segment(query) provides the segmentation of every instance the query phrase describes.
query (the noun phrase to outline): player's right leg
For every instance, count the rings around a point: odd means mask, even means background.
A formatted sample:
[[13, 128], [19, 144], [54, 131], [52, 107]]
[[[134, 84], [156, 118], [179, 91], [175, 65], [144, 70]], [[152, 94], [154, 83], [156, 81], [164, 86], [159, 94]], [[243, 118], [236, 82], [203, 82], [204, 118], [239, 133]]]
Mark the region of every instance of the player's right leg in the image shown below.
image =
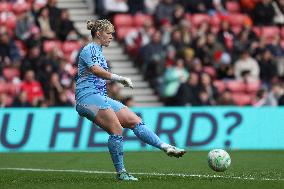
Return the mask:
[[108, 141], [108, 146], [111, 157], [114, 165], [117, 172], [117, 178], [120, 180], [138, 180], [136, 178], [126, 172], [124, 165], [123, 158], [123, 146], [122, 127], [119, 122], [114, 112], [104, 99], [103, 97], [96, 96], [95, 95], [96, 99], [88, 99], [76, 105], [76, 109], [79, 114], [84, 117], [95, 123], [103, 129], [110, 135]]

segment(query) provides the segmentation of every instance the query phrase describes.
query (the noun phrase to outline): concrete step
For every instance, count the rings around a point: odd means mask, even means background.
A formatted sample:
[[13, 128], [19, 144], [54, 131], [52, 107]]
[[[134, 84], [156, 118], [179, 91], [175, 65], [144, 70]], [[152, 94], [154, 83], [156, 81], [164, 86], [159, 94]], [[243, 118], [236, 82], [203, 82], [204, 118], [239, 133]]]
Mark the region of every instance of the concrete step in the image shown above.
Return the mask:
[[111, 70], [112, 72], [117, 74], [120, 75], [126, 75], [139, 74], [139, 70], [135, 68], [131, 67], [127, 68], [128, 69], [124, 68], [112, 68]]
[[155, 95], [149, 95], [147, 96], [135, 96], [133, 97], [136, 103], [137, 102], [158, 102], [159, 100], [159, 98]]
[[129, 59], [129, 57], [127, 55], [123, 54], [113, 54], [108, 56], [105, 58], [109, 61], [128, 61]]
[[57, 5], [58, 8], [73, 9], [88, 9], [88, 6], [84, 3], [81, 1], [73, 2], [69, 2], [65, 1], [67, 2], [58, 2]]
[[135, 103], [135, 106], [138, 107], [160, 107], [164, 105], [163, 103], [159, 102], [151, 102], [147, 103]]
[[68, 9], [69, 14], [73, 16], [74, 15], [80, 15], [85, 16], [88, 15], [86, 16], [91, 15], [93, 14], [90, 10], [86, 9]]
[[123, 54], [124, 52], [125, 51], [121, 48], [115, 47], [117, 48], [104, 48], [103, 50], [103, 54], [104, 52], [105, 56], [108, 56], [110, 54]]
[[144, 81], [144, 80], [143, 76], [139, 74], [140, 75], [131, 75], [131, 77], [130, 77], [132, 81], [133, 82], [140, 81]]
[[78, 15], [74, 14], [76, 15], [70, 15], [70, 20], [72, 20], [74, 22], [87, 22], [85, 21], [95, 19], [94, 16], [88, 14], [84, 15]]
[[144, 81], [134, 81], [133, 84], [135, 88], [146, 88], [150, 87], [149, 83]]
[[110, 62], [110, 67], [113, 68], [122, 68], [127, 69], [133, 67], [133, 66], [130, 62], [130, 64], [126, 62], [124, 64], [123, 62], [118, 64], [116, 63]]
[[138, 95], [142, 96], [143, 95], [153, 95], [154, 93], [153, 89], [149, 88], [143, 88], [145, 89], [137, 88], [132, 89], [128, 88], [124, 88], [121, 90], [121, 94], [123, 95], [127, 95], [134, 96]]
[[61, 3], [70, 2], [82, 2], [84, 1], [76, 0], [57, 0], [57, 3]]

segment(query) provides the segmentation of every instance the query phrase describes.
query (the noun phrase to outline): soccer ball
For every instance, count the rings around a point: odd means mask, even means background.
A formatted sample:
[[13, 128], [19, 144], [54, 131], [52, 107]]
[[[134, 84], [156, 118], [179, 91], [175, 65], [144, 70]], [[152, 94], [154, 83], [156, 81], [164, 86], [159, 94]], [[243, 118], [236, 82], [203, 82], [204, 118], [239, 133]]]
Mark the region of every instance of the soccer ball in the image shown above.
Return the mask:
[[229, 154], [224, 150], [220, 149], [213, 149], [215, 150], [211, 150], [208, 154], [208, 163], [210, 168], [215, 171], [219, 172], [223, 172], [228, 169], [231, 163], [231, 159]]

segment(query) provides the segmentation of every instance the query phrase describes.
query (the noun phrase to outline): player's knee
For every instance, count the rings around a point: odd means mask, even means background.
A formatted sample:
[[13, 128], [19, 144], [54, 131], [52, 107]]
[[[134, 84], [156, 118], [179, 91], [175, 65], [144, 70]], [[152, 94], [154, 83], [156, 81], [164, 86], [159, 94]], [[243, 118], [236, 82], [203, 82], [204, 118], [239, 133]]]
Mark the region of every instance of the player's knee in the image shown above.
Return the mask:
[[127, 120], [127, 124], [130, 129], [132, 129], [138, 124], [141, 122], [141, 118], [140, 118], [137, 116], [133, 116]]
[[110, 129], [110, 134], [121, 135], [122, 135], [122, 127], [120, 126], [115, 126]]

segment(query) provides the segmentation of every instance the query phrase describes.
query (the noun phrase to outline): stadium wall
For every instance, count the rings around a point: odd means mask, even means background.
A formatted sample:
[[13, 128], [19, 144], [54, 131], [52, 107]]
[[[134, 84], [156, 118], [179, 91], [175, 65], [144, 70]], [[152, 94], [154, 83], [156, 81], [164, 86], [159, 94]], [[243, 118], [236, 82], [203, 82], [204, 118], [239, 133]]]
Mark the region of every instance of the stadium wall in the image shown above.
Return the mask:
[[[154, 130], [163, 140], [172, 144], [182, 147], [199, 150], [205, 150], [215, 148], [238, 149], [284, 149], [284, 108], [276, 107], [257, 108], [247, 107], [190, 107], [186, 108], [182, 107], [174, 107], [172, 108], [133, 108], [134, 111], [142, 117], [147, 126]], [[74, 108], [48, 108], [44, 109], [32, 108], [6, 108], [0, 110], [0, 152], [46, 152], [97, 151], [106, 151], [108, 135], [96, 126], [92, 126], [91, 122], [78, 116]], [[130, 130], [125, 129], [123, 133], [125, 143], [124, 148], [129, 151], [148, 150], [155, 150], [155, 149], [140, 142]]]

